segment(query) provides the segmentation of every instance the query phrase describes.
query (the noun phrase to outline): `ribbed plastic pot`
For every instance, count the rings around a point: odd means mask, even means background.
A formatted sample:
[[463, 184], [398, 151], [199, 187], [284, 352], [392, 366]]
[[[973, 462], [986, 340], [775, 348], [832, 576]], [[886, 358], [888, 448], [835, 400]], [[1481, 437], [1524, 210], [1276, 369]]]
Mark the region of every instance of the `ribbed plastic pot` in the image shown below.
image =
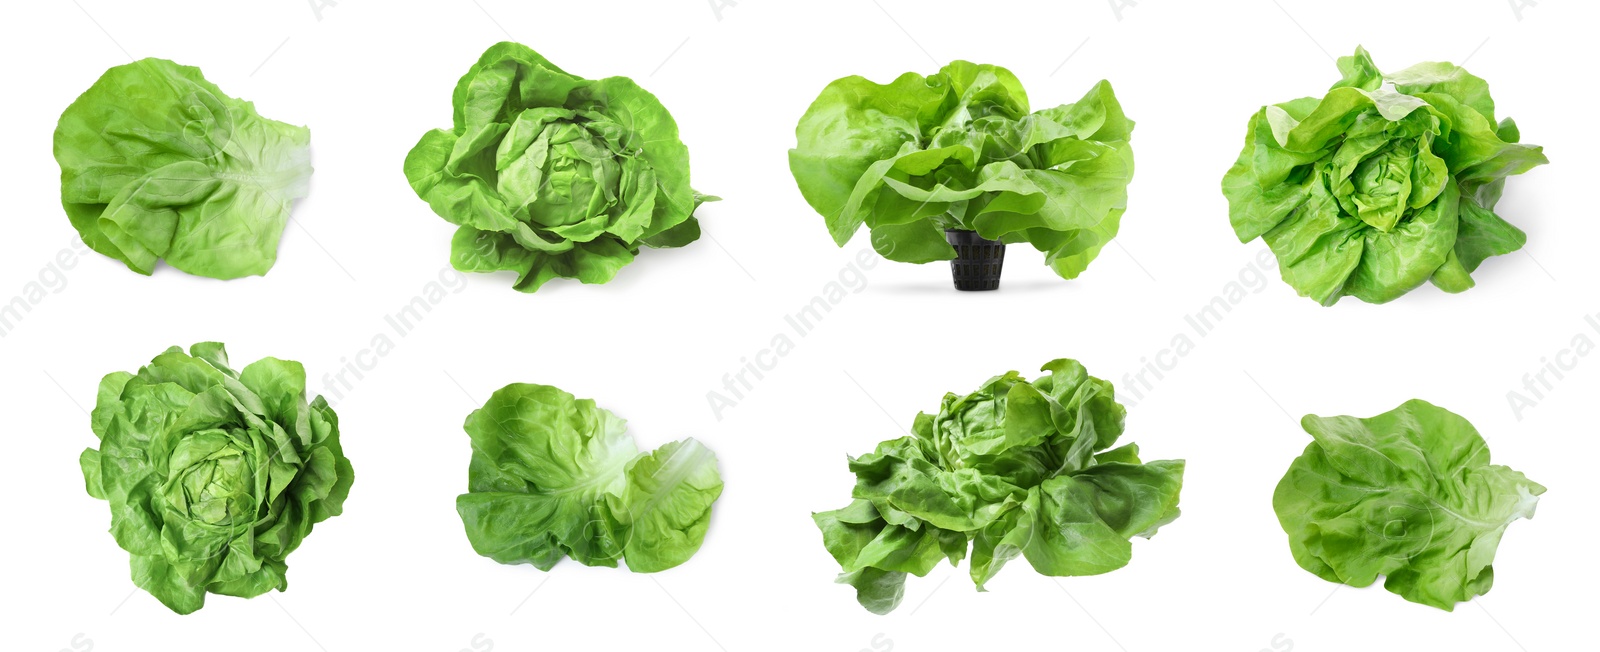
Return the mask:
[[974, 231], [955, 229], [946, 229], [947, 242], [955, 248], [957, 256], [951, 263], [951, 272], [956, 289], [962, 291], [986, 291], [998, 289], [1004, 261], [1005, 244], [983, 238]]

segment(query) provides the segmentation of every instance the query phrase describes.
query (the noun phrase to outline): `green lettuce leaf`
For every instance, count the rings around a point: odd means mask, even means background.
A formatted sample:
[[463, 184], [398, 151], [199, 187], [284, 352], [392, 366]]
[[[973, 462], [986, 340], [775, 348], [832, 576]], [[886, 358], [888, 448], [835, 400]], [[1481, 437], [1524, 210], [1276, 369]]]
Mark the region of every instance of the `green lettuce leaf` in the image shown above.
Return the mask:
[[1491, 589], [1494, 575], [1491, 563], [1506, 527], [1519, 518], [1532, 518], [1543, 487], [1508, 467], [1490, 464], [1490, 453], [1482, 437], [1465, 418], [1415, 398], [1392, 411], [1370, 418], [1305, 416], [1301, 424], [1314, 440], [1292, 464], [1274, 492], [1273, 505], [1298, 565], [1326, 580], [1365, 588], [1384, 575], [1384, 588], [1411, 601], [1448, 610]]
[[454, 128], [428, 131], [406, 157], [404, 171], [412, 188], [440, 217], [459, 227], [451, 243], [451, 264], [458, 270], [472, 272], [515, 271], [515, 289], [532, 293], [553, 278], [574, 278], [584, 283], [607, 283], [644, 247], [679, 247], [697, 239], [700, 230], [693, 214], [701, 202], [717, 200], [694, 192], [689, 186], [689, 156], [672, 117], [654, 96], [623, 76], [591, 81], [566, 72], [524, 45], [504, 41], [491, 47], [458, 83], [453, 96]]
[[874, 452], [849, 460], [857, 479], [851, 504], [842, 509], [812, 514], [826, 548], [843, 569], [838, 581], [855, 587], [860, 604], [874, 613], [888, 613], [900, 604], [907, 575], [925, 576], [943, 559], [954, 564], [971, 554], [971, 577], [979, 591], [1008, 561], [1022, 556], [1041, 574], [1052, 576], [1094, 575], [1122, 568], [1131, 560], [1133, 536], [1148, 537], [1178, 517], [1184, 461], [1140, 462], [1136, 445], [1111, 448], [1123, 432], [1125, 409], [1116, 401], [1111, 383], [1091, 376], [1077, 361], [1062, 359], [1044, 365], [1047, 375], [1030, 382], [1014, 371], [991, 379], [970, 395], [947, 394], [937, 415], [918, 414], [911, 435], [881, 443]]
[[929, 77], [908, 73], [883, 86], [859, 77], [842, 78], [826, 86], [796, 126], [797, 147], [789, 152], [790, 169], [806, 201], [824, 218], [835, 243], [842, 247], [864, 224], [870, 229], [875, 250], [892, 261], [922, 263], [956, 258], [942, 231], [947, 229], [972, 230], [986, 239], [1028, 243], [1045, 253], [1046, 263], [1063, 278], [1076, 278], [1117, 233], [1134, 167], [1130, 138], [1135, 123], [1126, 117], [1108, 82], [1100, 81], [1078, 102], [1031, 113], [1021, 82], [1004, 67], [955, 61]]
[[225, 279], [265, 274], [276, 261], [279, 239], [289, 219], [291, 202], [308, 194], [311, 171], [308, 129], [261, 118], [252, 103], [227, 96], [196, 69], [160, 59], [149, 58], [109, 69], [63, 112], [54, 135], [54, 155], [61, 168], [61, 202], [72, 224], [89, 247], [149, 276], [159, 259], [189, 274]]
[[175, 612], [186, 614], [202, 608], [207, 592], [248, 598], [286, 587], [286, 558], [312, 530], [313, 525], [341, 513], [353, 481], [353, 470], [340, 445], [337, 416], [321, 396], [307, 403], [304, 369], [296, 362], [265, 358], [234, 372], [220, 343], [199, 343], [188, 352], [173, 346], [135, 374], [115, 372], [102, 379], [90, 424], [100, 443], [79, 457], [89, 495], [110, 502], [113, 538], [130, 554], [133, 581]]
[[588, 566], [616, 567], [623, 560], [633, 572], [658, 572], [684, 563], [700, 548], [709, 525], [712, 507], [723, 488], [714, 453], [692, 438], [673, 442], [647, 453], [638, 452], [623, 420], [588, 399], [579, 399], [555, 387], [513, 383], [495, 392], [484, 406], [468, 416], [464, 427], [472, 442], [468, 492], [457, 497], [457, 508], [474, 551], [504, 564], [530, 564], [546, 572], [566, 556]]
[[1300, 294], [1329, 306], [1348, 295], [1374, 304], [1390, 301], [1429, 281], [1447, 292], [1460, 292], [1474, 286], [1470, 275], [1487, 257], [1512, 252], [1524, 245], [1525, 234], [1493, 213], [1506, 178], [1548, 162], [1540, 147], [1518, 143], [1519, 131], [1510, 119], [1496, 123], [1487, 83], [1450, 63], [1423, 63], [1390, 75], [1381, 74], [1364, 48], [1338, 61], [1343, 77], [1323, 98], [1304, 98], [1263, 108], [1250, 120], [1244, 149], [1221, 183], [1235, 233], [1243, 243], [1261, 237], [1277, 256], [1282, 276]]

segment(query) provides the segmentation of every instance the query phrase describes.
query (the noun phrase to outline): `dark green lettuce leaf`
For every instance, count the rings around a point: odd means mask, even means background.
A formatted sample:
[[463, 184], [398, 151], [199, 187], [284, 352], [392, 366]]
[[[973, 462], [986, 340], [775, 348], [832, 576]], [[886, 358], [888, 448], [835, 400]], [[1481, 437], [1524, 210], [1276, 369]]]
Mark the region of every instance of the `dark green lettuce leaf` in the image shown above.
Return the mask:
[[100, 445], [85, 450], [80, 459], [89, 495], [110, 502], [113, 538], [130, 554], [134, 582], [177, 613], [190, 613], [203, 607], [206, 592], [243, 597], [286, 589], [286, 558], [320, 521], [340, 514], [353, 481], [353, 470], [340, 445], [337, 416], [322, 397], [306, 402], [304, 369], [296, 362], [265, 358], [234, 372], [220, 343], [199, 343], [186, 353], [173, 346], [135, 374], [115, 372], [102, 379], [91, 422]]
[[1026, 92], [1013, 73], [999, 66], [955, 61], [929, 77], [908, 73], [884, 86], [856, 76], [836, 80], [824, 89], [796, 126], [797, 147], [789, 152], [790, 169], [805, 199], [824, 218], [835, 242], [842, 247], [864, 224], [871, 230], [873, 247], [891, 261], [922, 263], [955, 258], [955, 251], [946, 241], [944, 229], [974, 230], [987, 239], [1028, 243], [1046, 254], [1046, 262], [1063, 278], [1076, 278], [1117, 232], [1134, 168], [1130, 140], [1134, 122], [1125, 116], [1108, 82], [1100, 81], [1079, 102], [1030, 113]]
[[1487, 83], [1450, 63], [1423, 63], [1390, 75], [1380, 73], [1365, 50], [1358, 48], [1354, 56], [1338, 60], [1343, 77], [1323, 98], [1304, 98], [1263, 108], [1250, 120], [1244, 149], [1221, 183], [1234, 229], [1241, 242], [1262, 238], [1277, 256], [1282, 277], [1301, 294], [1328, 306], [1347, 295], [1372, 303], [1388, 302], [1428, 281], [1448, 292], [1460, 292], [1474, 286], [1470, 275], [1486, 258], [1514, 251], [1524, 245], [1525, 234], [1493, 213], [1506, 178], [1548, 162], [1540, 147], [1518, 143], [1519, 133], [1511, 119], [1496, 122]]
[[588, 80], [565, 72], [526, 46], [506, 41], [492, 46], [458, 83], [453, 96], [454, 126], [427, 132], [407, 156], [403, 169], [412, 188], [440, 217], [459, 227], [452, 241], [451, 264], [458, 270], [472, 272], [517, 272], [516, 289], [531, 293], [553, 278], [574, 278], [585, 283], [606, 283], [644, 247], [677, 247], [690, 243], [700, 235], [694, 211], [704, 201], [715, 200], [689, 188], [689, 152], [679, 138], [676, 122], [655, 97], [625, 77]]
[[828, 551], [843, 568], [838, 581], [855, 586], [860, 604], [876, 613], [886, 613], [900, 604], [906, 575], [924, 576], [943, 559], [955, 563], [971, 554], [971, 577], [980, 591], [1005, 563], [1022, 555], [1040, 574], [1055, 576], [1093, 575], [1119, 569], [1131, 560], [1131, 537], [1151, 537], [1159, 527], [1177, 518], [1184, 461], [1141, 462], [1135, 445], [1111, 448], [1122, 434], [1125, 414], [1109, 382], [1090, 376], [1076, 360], [1055, 360], [1042, 368], [1050, 374], [1030, 382], [1014, 371], [991, 379], [969, 395], [947, 394], [937, 415], [919, 414], [912, 435], [881, 443], [874, 452], [849, 460], [857, 480], [849, 507], [813, 515]]
[[1490, 464], [1490, 453], [1482, 437], [1464, 418], [1421, 400], [1412, 400], [1392, 411], [1370, 418], [1305, 416], [1301, 425], [1315, 439], [1293, 463], [1275, 490], [1273, 505], [1298, 565], [1329, 581], [1364, 587], [1385, 575], [1384, 588], [1411, 601], [1448, 610], [1491, 589], [1495, 551], [1506, 528], [1518, 518], [1531, 518], [1545, 488], [1508, 467]]

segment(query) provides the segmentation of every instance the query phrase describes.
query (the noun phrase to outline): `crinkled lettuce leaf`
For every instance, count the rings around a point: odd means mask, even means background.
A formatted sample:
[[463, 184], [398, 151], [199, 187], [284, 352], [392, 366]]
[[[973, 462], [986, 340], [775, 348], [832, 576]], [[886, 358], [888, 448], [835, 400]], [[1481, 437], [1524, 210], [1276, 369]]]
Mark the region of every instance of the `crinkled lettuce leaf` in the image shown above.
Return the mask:
[[1108, 82], [1100, 81], [1078, 102], [1030, 113], [1026, 91], [1011, 72], [999, 66], [955, 61], [929, 77], [908, 73], [883, 86], [854, 75], [828, 84], [796, 127], [797, 147], [789, 152], [790, 169], [805, 199], [824, 219], [835, 242], [841, 247], [865, 224], [877, 252], [891, 260], [918, 264], [956, 257], [943, 232], [947, 229], [972, 230], [993, 241], [1026, 242], [1045, 253], [1046, 261], [1062, 278], [1076, 278], [1116, 233], [1127, 202], [1126, 188], [1134, 173], [1130, 140], [1134, 122], [1126, 117]]
[[1293, 463], [1277, 487], [1272, 502], [1298, 565], [1328, 581], [1365, 588], [1384, 575], [1384, 588], [1411, 601], [1453, 611], [1454, 605], [1485, 593], [1493, 586], [1493, 557], [1506, 528], [1518, 518], [1532, 518], [1543, 487], [1508, 467], [1490, 464], [1490, 452], [1476, 429], [1465, 418], [1415, 398], [1392, 411], [1370, 418], [1304, 416], [1302, 426], [1315, 439]]
[[586, 565], [614, 567], [623, 560], [633, 572], [655, 572], [678, 566], [698, 552], [708, 528], [713, 505], [723, 488], [714, 453], [694, 439], [684, 439], [641, 454], [626, 431], [625, 421], [587, 399], [579, 399], [555, 387], [514, 383], [495, 392], [483, 407], [470, 414], [464, 426], [472, 442], [468, 492], [457, 497], [457, 509], [475, 552], [505, 564], [530, 564], [546, 572], [566, 556]]
[[1261, 108], [1249, 121], [1245, 147], [1221, 182], [1230, 206], [1230, 221], [1241, 242], [1262, 238], [1277, 256], [1282, 276], [1300, 294], [1329, 306], [1348, 295], [1374, 304], [1390, 301], [1428, 281], [1448, 292], [1461, 292], [1475, 285], [1470, 275], [1486, 258], [1517, 250], [1525, 243], [1525, 233], [1494, 213], [1506, 178], [1548, 162], [1540, 147], [1519, 143], [1520, 133], [1510, 118], [1497, 122], [1486, 82], [1449, 63], [1423, 63], [1390, 75], [1381, 74], [1364, 48], [1338, 62], [1343, 78], [1322, 98], [1305, 98]]
[[874, 452], [850, 460], [849, 467], [856, 477], [852, 503], [842, 509], [813, 514], [826, 548], [843, 569], [838, 581], [855, 587], [861, 606], [881, 615], [899, 606], [907, 575], [924, 576], [944, 559], [954, 564], [971, 555], [970, 574], [979, 591], [1008, 562], [1021, 556], [1039, 573], [1051, 576], [1094, 575], [1124, 567], [1131, 559], [1133, 536], [1148, 537], [1177, 518], [1185, 462], [1178, 460], [1141, 462], [1135, 444], [1112, 448], [1123, 432], [1125, 412], [1109, 382], [1093, 377], [1077, 361], [1062, 359], [1044, 365], [1047, 375], [1030, 382], [1014, 371], [991, 379], [970, 395], [947, 394], [937, 415], [918, 414], [911, 435], [880, 443]]
[[161, 59], [148, 58], [109, 69], [63, 112], [54, 135], [54, 155], [61, 168], [61, 202], [72, 224], [89, 247], [149, 276], [159, 259], [189, 274], [225, 279], [264, 274], [273, 266], [293, 200], [307, 195], [311, 173], [308, 129], [262, 118], [251, 103], [230, 97], [204, 78], [200, 70]]

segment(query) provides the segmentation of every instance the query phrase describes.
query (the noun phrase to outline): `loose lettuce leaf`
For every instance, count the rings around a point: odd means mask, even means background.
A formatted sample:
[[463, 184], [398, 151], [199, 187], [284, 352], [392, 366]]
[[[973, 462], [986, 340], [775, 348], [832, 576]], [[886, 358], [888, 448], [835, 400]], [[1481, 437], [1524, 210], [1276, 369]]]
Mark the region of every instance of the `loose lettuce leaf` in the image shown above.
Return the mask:
[[1519, 131], [1510, 119], [1496, 123], [1487, 83], [1450, 63], [1425, 63], [1384, 76], [1361, 47], [1353, 56], [1338, 60], [1343, 77], [1323, 98], [1305, 98], [1262, 108], [1249, 121], [1245, 147], [1221, 183], [1235, 233], [1242, 242], [1261, 237], [1277, 255], [1282, 276], [1298, 293], [1329, 306], [1348, 295], [1374, 304], [1393, 300], [1429, 280], [1446, 292], [1460, 292], [1474, 286], [1470, 275], [1486, 258], [1518, 250], [1526, 235], [1493, 212], [1506, 178], [1548, 162], [1540, 147], [1518, 143]]
[[472, 272], [516, 271], [515, 289], [532, 293], [553, 278], [574, 278], [584, 283], [606, 283], [644, 247], [680, 247], [696, 239], [700, 232], [694, 212], [702, 202], [717, 199], [696, 193], [689, 186], [689, 156], [672, 117], [654, 96], [623, 76], [591, 81], [568, 73], [524, 45], [504, 41], [491, 47], [457, 84], [453, 97], [454, 126], [426, 132], [405, 159], [404, 172], [412, 188], [440, 217], [459, 227], [451, 244], [451, 264], [458, 270]]
[[698, 551], [710, 523], [711, 510], [723, 487], [712, 451], [696, 440], [687, 439], [667, 444], [630, 462], [625, 470], [626, 479], [625, 488], [620, 496], [608, 495], [606, 499], [612, 530], [627, 532], [623, 552], [629, 568], [636, 572], [655, 572], [668, 569], [684, 563]]
[[1062, 359], [1044, 365], [1049, 374], [1030, 382], [1014, 371], [992, 378], [970, 395], [947, 394], [937, 415], [918, 414], [911, 435], [881, 443], [873, 453], [849, 460], [857, 479], [850, 506], [813, 515], [826, 548], [843, 569], [838, 581], [855, 587], [860, 604], [874, 613], [887, 613], [900, 604], [907, 575], [924, 576], [943, 559], [954, 564], [971, 554], [971, 576], [979, 591], [1008, 561], [1022, 556], [1041, 574], [1053, 576], [1093, 575], [1119, 569], [1131, 560], [1131, 537], [1148, 537], [1177, 518], [1184, 466], [1182, 460], [1142, 463], [1133, 444], [1112, 448], [1123, 431], [1125, 408], [1115, 400], [1111, 383], [1091, 376], [1077, 361]]
[[1544, 487], [1504, 466], [1490, 464], [1490, 453], [1482, 437], [1465, 418], [1415, 398], [1389, 412], [1370, 418], [1305, 416], [1301, 425], [1315, 439], [1292, 464], [1274, 493], [1273, 504], [1298, 565], [1326, 580], [1364, 588], [1385, 575], [1384, 588], [1411, 601], [1447, 610], [1492, 588], [1494, 554], [1506, 527], [1519, 518], [1531, 518]]
[[892, 261], [922, 263], [956, 258], [942, 231], [946, 229], [973, 230], [988, 239], [1028, 243], [1045, 253], [1046, 261], [1062, 278], [1076, 278], [1117, 233], [1134, 167], [1130, 142], [1134, 122], [1126, 117], [1108, 82], [1100, 81], [1078, 102], [1031, 113], [1022, 83], [1004, 67], [955, 61], [929, 77], [908, 73], [884, 86], [853, 75], [830, 83], [808, 109], [796, 128], [797, 147], [789, 152], [790, 169], [804, 198], [825, 220], [831, 237], [841, 247], [864, 225], [870, 229], [875, 250]]
[[80, 462], [89, 495], [110, 502], [113, 539], [130, 554], [133, 581], [175, 612], [186, 614], [202, 608], [206, 592], [247, 598], [286, 588], [286, 558], [312, 530], [313, 525], [341, 513], [353, 481], [353, 470], [340, 445], [337, 416], [322, 397], [306, 402], [304, 369], [296, 362], [265, 358], [234, 372], [220, 343], [199, 343], [186, 352], [173, 346], [135, 374], [115, 371], [102, 379], [90, 424], [100, 444], [81, 453]]
[[623, 420], [588, 399], [579, 399], [555, 387], [514, 383], [495, 392], [484, 406], [469, 415], [464, 427], [472, 442], [468, 492], [457, 497], [457, 508], [472, 547], [480, 554], [505, 564], [530, 564], [546, 572], [566, 556], [586, 565], [613, 567], [623, 560], [633, 572], [658, 572], [684, 563], [699, 549], [709, 525], [712, 507], [723, 489], [714, 453], [692, 438], [673, 442], [647, 453], [638, 452]]
[[292, 201], [308, 194], [310, 173], [309, 129], [261, 118], [252, 103], [229, 97], [203, 77], [199, 69], [149, 58], [111, 68], [63, 112], [54, 135], [54, 155], [61, 168], [61, 202], [72, 224], [89, 247], [149, 276], [160, 259], [189, 274], [225, 279], [264, 274], [273, 266]]

